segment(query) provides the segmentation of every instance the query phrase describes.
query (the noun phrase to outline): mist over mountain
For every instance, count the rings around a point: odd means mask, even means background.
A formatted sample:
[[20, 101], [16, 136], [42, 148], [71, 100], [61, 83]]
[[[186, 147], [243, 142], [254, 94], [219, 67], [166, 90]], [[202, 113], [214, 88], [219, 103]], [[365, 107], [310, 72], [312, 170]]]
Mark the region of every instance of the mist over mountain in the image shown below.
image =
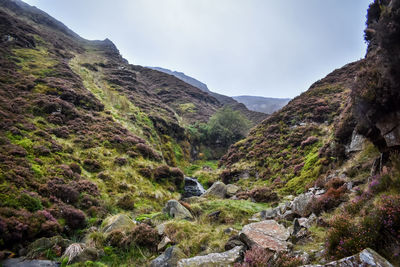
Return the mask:
[[289, 98], [271, 98], [255, 96], [250, 96], [245, 95], [241, 96], [233, 96], [232, 98], [241, 103], [245, 104], [248, 109], [255, 111], [262, 112], [267, 114], [271, 114], [285, 106], [291, 99]]

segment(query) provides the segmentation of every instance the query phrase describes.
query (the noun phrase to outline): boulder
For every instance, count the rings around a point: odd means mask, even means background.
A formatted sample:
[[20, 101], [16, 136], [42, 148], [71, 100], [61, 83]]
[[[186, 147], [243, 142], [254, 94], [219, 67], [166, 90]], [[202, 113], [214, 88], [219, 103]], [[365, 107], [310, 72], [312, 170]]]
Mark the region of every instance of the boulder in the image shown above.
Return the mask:
[[303, 265], [303, 267], [341, 267], [360, 266], [364, 266], [387, 267], [392, 267], [394, 266], [376, 252], [373, 250], [368, 248], [366, 249], [365, 249], [361, 252], [355, 255], [341, 259], [342, 260], [335, 261], [322, 265]]
[[314, 196], [315, 195], [311, 192], [307, 192], [298, 196], [293, 200], [291, 210], [296, 214], [301, 217], [306, 217], [310, 215], [311, 213], [311, 209], [309, 204], [310, 204]]
[[181, 204], [178, 201], [174, 200], [169, 200], [166, 204], [162, 211], [165, 213], [169, 214], [170, 216], [174, 218], [179, 219], [193, 220], [193, 217], [189, 210], [187, 209]]
[[165, 250], [165, 252], [155, 259], [150, 263], [150, 267], [173, 267], [177, 266], [177, 262], [181, 259], [186, 257], [184, 253], [178, 248], [178, 247], [174, 246]]
[[28, 260], [24, 258], [10, 258], [12, 259], [7, 259], [1, 262], [0, 261], [0, 266], [7, 267], [56, 267], [60, 266], [59, 263], [53, 261], [45, 260]]
[[228, 184], [227, 186], [226, 184], [226, 195], [227, 197], [231, 197], [235, 195], [239, 192], [240, 188], [237, 186], [232, 184]]
[[226, 197], [227, 189], [226, 185], [222, 182], [218, 182], [220, 181], [216, 182], [201, 196], [204, 197], [209, 197], [224, 198]]
[[243, 247], [238, 246], [226, 252], [218, 253], [212, 253], [207, 255], [184, 259], [179, 260], [177, 266], [180, 267], [192, 267], [196, 266], [211, 267], [227, 267], [231, 266], [233, 267], [234, 263], [240, 259], [242, 255], [242, 251]]
[[290, 210], [287, 210], [285, 213], [280, 216], [280, 218], [281, 218], [285, 220], [290, 221], [294, 220], [294, 219], [296, 216], [297, 215]]
[[201, 196], [204, 192], [205, 194], [205, 190], [201, 184], [196, 179], [189, 177], [185, 177], [184, 180], [184, 190], [183, 197], [186, 198], [192, 197], [195, 196]]
[[363, 148], [363, 144], [365, 143], [366, 139], [365, 137], [357, 133], [356, 129], [354, 129], [352, 134], [351, 141], [349, 145], [345, 147], [345, 151], [347, 154], [353, 152], [361, 151]]
[[127, 215], [123, 214], [119, 214], [112, 216], [108, 217], [103, 221], [102, 226], [102, 232], [105, 233], [110, 233], [110, 232], [115, 230], [119, 230], [124, 232], [131, 229], [135, 227], [136, 223], [130, 218]]
[[241, 240], [249, 247], [258, 246], [268, 250], [276, 252], [283, 251], [287, 251], [289, 243], [287, 241], [290, 235], [289, 231], [283, 226], [279, 224], [274, 220], [266, 220], [259, 222], [245, 225], [239, 235]]

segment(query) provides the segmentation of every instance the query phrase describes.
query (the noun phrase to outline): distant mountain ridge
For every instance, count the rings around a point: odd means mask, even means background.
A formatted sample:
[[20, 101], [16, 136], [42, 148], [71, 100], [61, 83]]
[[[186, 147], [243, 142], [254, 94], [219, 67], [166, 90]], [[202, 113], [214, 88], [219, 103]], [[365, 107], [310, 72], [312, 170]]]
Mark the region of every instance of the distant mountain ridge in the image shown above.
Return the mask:
[[[208, 93], [219, 101], [222, 105], [231, 105], [234, 109], [238, 109], [245, 113], [247, 117], [253, 115], [251, 111], [256, 112], [267, 114], [271, 114], [286, 105], [290, 100], [289, 98], [280, 99], [278, 98], [270, 98], [255, 96], [237, 96], [233, 97], [227, 96], [210, 91], [207, 85], [203, 83], [192, 77], [188, 76], [182, 72], [174, 71], [165, 68], [157, 67], [147, 67], [149, 68], [172, 75], [179, 79], [180, 79], [189, 84], [198, 88], [203, 91]], [[256, 116], [259, 122], [266, 117], [260, 114]], [[241, 104], [244, 104], [244, 108]]]
[[292, 99], [288, 98], [272, 98], [268, 97], [254, 96], [243, 95], [241, 96], [233, 96], [232, 98], [239, 102], [244, 104], [249, 110], [251, 110], [268, 114], [271, 114], [285, 106]]
[[223, 95], [213, 92], [208, 89], [207, 85], [203, 83], [192, 77], [186, 75], [182, 72], [172, 71], [171, 70], [159, 67], [146, 67], [155, 70], [174, 76], [179, 79], [207, 93], [211, 96], [218, 100], [222, 105], [226, 106], [230, 106], [233, 110], [237, 110], [239, 111], [255, 124], [259, 123], [267, 117], [265, 113], [260, 112], [248, 109], [244, 103], [240, 103], [231, 97]]
[[171, 71], [171, 70], [159, 67], [148, 67], [154, 70], [157, 70], [174, 76], [180, 79], [189, 84], [198, 88], [203, 91], [207, 92], [211, 92], [210, 91], [207, 86], [207, 85], [201, 82], [196, 79], [186, 75], [182, 72], [175, 71]]

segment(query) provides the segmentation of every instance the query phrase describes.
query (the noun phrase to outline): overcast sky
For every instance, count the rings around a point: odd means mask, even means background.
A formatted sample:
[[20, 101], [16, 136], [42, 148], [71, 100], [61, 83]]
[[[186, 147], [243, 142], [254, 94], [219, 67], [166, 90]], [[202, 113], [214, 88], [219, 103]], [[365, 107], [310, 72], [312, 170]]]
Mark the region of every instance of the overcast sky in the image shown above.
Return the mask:
[[270, 97], [293, 97], [306, 90], [312, 83], [345, 64], [360, 59], [365, 55], [366, 47], [363, 38], [366, 10], [371, 0], [111, 0], [26, 0], [24, 1], [47, 12], [86, 39], [111, 39], [117, 46], [123, 56], [133, 64], [162, 67], [183, 72], [207, 84], [212, 91], [231, 96], [238, 95], [254, 95]]

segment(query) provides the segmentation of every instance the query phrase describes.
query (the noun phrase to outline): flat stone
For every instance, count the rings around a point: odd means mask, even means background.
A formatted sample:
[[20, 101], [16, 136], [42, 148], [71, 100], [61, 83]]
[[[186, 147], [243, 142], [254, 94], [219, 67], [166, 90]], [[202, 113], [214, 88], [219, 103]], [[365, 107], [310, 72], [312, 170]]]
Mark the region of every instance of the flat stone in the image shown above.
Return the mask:
[[248, 247], [258, 246], [269, 250], [277, 252], [282, 251], [287, 251], [289, 243], [287, 241], [290, 235], [289, 230], [283, 226], [279, 224], [274, 220], [267, 220], [259, 222], [245, 225], [239, 235], [241, 240], [246, 243]]
[[193, 217], [189, 210], [187, 209], [181, 204], [178, 201], [174, 200], [169, 200], [166, 204], [162, 211], [165, 213], [169, 214], [170, 216], [174, 218], [179, 219], [193, 220]]
[[341, 260], [331, 262], [326, 264], [320, 265], [303, 265], [303, 267], [350, 267], [363, 266], [368, 267], [366, 266], [385, 267], [393, 267], [393, 265], [373, 250], [369, 248], [365, 249], [361, 252], [355, 255], [341, 259]]
[[191, 258], [183, 259], [179, 260], [177, 266], [180, 267], [193, 267], [197, 266], [206, 267], [233, 267], [234, 263], [238, 261], [241, 257], [241, 252], [244, 247], [238, 246], [226, 252], [218, 253], [213, 253], [202, 256], [198, 256]]
[[203, 197], [209, 197], [224, 198], [226, 197], [227, 189], [226, 185], [224, 183], [217, 181], [219, 182], [215, 182], [202, 196]]
[[23, 258], [13, 258], [11, 259], [7, 259], [1, 262], [0, 261], [0, 266], [7, 267], [56, 267], [60, 266], [60, 264], [56, 262], [47, 260], [27, 260]]

